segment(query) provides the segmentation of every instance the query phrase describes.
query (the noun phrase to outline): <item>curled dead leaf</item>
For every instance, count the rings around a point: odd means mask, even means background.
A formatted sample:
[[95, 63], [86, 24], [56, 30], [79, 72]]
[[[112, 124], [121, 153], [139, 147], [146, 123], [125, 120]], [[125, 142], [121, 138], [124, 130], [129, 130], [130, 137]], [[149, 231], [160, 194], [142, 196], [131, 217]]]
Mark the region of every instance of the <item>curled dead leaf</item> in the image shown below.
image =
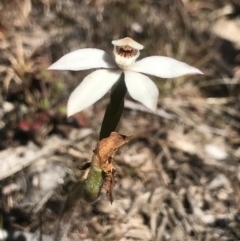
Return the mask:
[[113, 171], [111, 172], [105, 173], [104, 181], [103, 186], [103, 187], [106, 191], [106, 196], [108, 200], [112, 203], [114, 199], [113, 196], [112, 191], [115, 185], [115, 181], [114, 179], [116, 172], [113, 168]]
[[112, 191], [115, 184], [114, 177], [116, 173], [115, 169], [113, 165], [113, 156], [114, 152], [118, 150], [121, 146], [128, 142], [131, 138], [131, 136], [127, 136], [121, 135], [116, 132], [112, 132], [110, 136], [99, 141], [93, 155], [92, 161], [89, 173], [87, 178], [85, 182], [84, 195], [86, 201], [95, 201], [98, 197], [100, 195], [100, 191], [102, 186], [106, 191], [106, 195], [108, 200], [112, 203], [113, 199]]

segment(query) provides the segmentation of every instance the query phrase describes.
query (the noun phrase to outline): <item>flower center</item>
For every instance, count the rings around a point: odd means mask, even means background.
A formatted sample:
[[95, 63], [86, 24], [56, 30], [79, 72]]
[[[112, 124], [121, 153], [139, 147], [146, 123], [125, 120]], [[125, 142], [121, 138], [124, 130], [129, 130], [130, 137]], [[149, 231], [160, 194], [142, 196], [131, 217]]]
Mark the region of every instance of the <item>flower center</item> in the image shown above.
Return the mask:
[[128, 37], [125, 38], [117, 40], [113, 40], [112, 43], [114, 46], [113, 52], [115, 59], [115, 61], [119, 68], [124, 69], [124, 70], [127, 69], [134, 64], [136, 60], [139, 56], [140, 54], [140, 50], [144, 49], [142, 48], [144, 47], [132, 39]]
[[131, 47], [127, 45], [125, 46], [120, 46], [122, 47], [117, 46], [116, 48], [117, 54], [125, 58], [131, 58], [137, 55], [139, 51], [138, 50]]

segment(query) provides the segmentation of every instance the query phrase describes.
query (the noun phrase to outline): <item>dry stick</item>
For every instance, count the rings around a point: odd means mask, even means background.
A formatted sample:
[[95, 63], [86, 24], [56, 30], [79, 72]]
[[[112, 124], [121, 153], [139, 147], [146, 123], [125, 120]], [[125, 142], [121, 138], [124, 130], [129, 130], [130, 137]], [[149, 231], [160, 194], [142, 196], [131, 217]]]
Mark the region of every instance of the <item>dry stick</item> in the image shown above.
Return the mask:
[[54, 237], [54, 241], [61, 241], [64, 234], [65, 232], [66, 234], [68, 229], [67, 225], [69, 222], [74, 212], [74, 209], [77, 202], [82, 196], [83, 186], [83, 182], [85, 181], [80, 181], [76, 183], [70, 193], [69, 193], [66, 201], [61, 212], [60, 216], [55, 229]]

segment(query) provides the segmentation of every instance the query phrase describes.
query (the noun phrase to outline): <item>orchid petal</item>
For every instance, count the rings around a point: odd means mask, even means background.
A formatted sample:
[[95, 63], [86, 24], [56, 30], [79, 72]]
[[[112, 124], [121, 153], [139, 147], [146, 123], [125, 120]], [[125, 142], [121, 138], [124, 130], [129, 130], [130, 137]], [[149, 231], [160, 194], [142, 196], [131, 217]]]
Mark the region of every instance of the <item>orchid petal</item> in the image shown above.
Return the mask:
[[57, 70], [72, 70], [74, 71], [83, 70], [95, 68], [117, 68], [117, 67], [112, 57], [104, 51], [99, 49], [89, 48], [84, 48], [86, 49], [82, 49], [71, 52], [65, 55], [56, 62], [49, 67], [48, 69]]
[[121, 71], [101, 70], [96, 70], [84, 78], [80, 85], [76, 87], [76, 88], [72, 93], [68, 101], [67, 111], [68, 113], [68, 117], [78, 112], [79, 112], [93, 104], [106, 94], [111, 87], [116, 83], [120, 76], [122, 72]]
[[200, 70], [187, 64], [183, 62], [181, 62], [172, 58], [163, 56], [153, 56], [151, 57], [147, 57], [141, 60], [136, 62], [133, 66], [129, 67], [129, 71], [130, 70], [147, 74], [152, 75], [163, 78], [173, 78], [178, 77], [189, 74], [203, 74]]
[[139, 73], [134, 72], [130, 71], [124, 71], [125, 77], [125, 82], [129, 93], [132, 98], [138, 101], [150, 109], [154, 111], [156, 110], [156, 108], [159, 92], [157, 87], [152, 80], [148, 77]]

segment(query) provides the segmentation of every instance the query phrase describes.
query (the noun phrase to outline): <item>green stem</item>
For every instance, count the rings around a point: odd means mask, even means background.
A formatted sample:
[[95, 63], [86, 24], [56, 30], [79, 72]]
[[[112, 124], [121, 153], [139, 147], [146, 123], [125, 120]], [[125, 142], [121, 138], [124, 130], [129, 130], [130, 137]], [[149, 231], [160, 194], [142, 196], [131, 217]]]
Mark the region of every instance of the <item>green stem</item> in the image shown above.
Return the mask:
[[84, 180], [83, 194], [83, 198], [88, 202], [92, 202], [96, 200], [99, 197], [101, 189], [103, 183], [104, 175], [103, 171], [99, 168], [92, 165], [91, 166], [86, 180]]
[[118, 81], [114, 86], [111, 93], [110, 98], [110, 102], [106, 109], [101, 128], [100, 133], [100, 140], [102, 140], [102, 139], [110, 136], [111, 132], [115, 131], [117, 127], [121, 117], [123, 111], [124, 105], [124, 98], [127, 91], [127, 90], [124, 79], [124, 74], [123, 72]]

